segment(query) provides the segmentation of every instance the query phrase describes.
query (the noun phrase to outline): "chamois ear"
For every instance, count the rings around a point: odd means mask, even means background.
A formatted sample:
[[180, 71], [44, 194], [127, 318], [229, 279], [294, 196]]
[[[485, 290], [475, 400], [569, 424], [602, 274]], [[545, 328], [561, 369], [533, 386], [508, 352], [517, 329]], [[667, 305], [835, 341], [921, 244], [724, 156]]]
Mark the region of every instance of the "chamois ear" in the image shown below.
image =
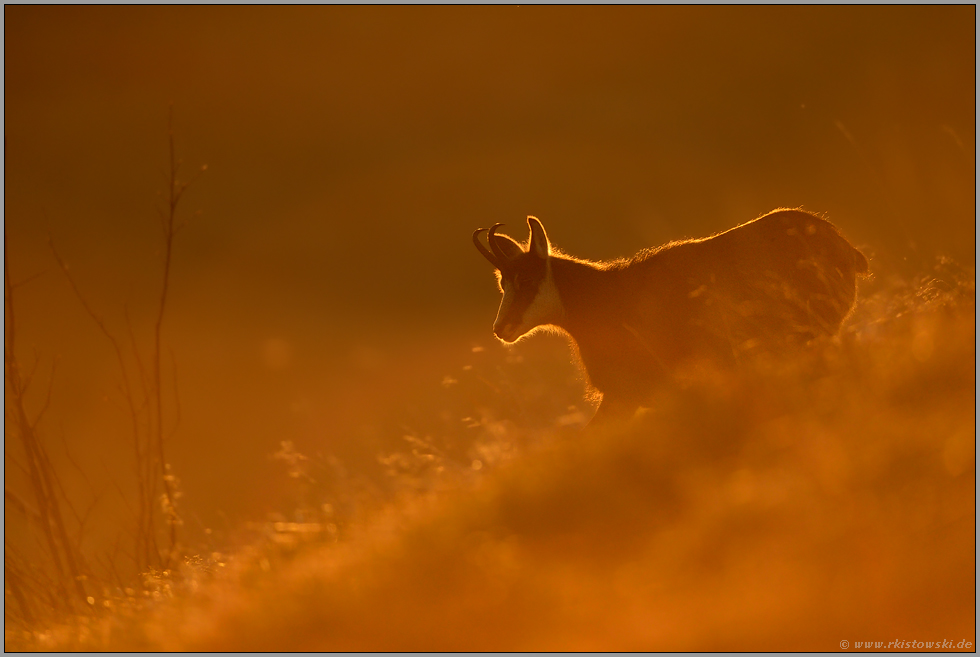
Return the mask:
[[528, 251], [536, 255], [541, 258], [547, 258], [550, 253], [550, 243], [544, 228], [541, 222], [536, 217], [528, 216], [527, 220], [529, 227], [531, 236]]
[[494, 234], [493, 238], [495, 246], [509, 259], [513, 259], [523, 254], [524, 252], [523, 247], [515, 240], [506, 235]]

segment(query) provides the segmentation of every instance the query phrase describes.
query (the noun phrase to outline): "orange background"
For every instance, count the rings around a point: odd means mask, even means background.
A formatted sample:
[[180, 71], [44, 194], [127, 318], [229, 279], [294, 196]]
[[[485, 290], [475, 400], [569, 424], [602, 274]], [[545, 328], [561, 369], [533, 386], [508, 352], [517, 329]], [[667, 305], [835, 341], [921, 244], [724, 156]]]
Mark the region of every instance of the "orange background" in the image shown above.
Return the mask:
[[[370, 468], [388, 435], [422, 413], [407, 390], [431, 390], [478, 345], [487, 345], [498, 298], [489, 267], [469, 243], [472, 230], [499, 221], [523, 240], [525, 214], [540, 216], [558, 248], [593, 259], [623, 256], [667, 240], [708, 235], [785, 205], [826, 213], [883, 273], [917, 274], [941, 254], [971, 264], [975, 259], [975, 7], [46, 7], [6, 6], [5, 17], [5, 236], [15, 282], [40, 274], [16, 290], [19, 352], [30, 363], [35, 346], [41, 359], [34, 401], [40, 407], [50, 366], [57, 356], [52, 408], [41, 427], [53, 445], [63, 436], [82, 468], [97, 480], [112, 475], [126, 489], [128, 449], [112, 351], [71, 294], [46, 245], [50, 235], [92, 304], [120, 334], [127, 303], [138, 334], [146, 336], [160, 279], [159, 194], [166, 188], [168, 107], [171, 103], [184, 177], [208, 165], [184, 198], [164, 337], [175, 363], [181, 420], [168, 448], [183, 488], [188, 532], [277, 510], [282, 466], [269, 458], [282, 440], [293, 440], [301, 451], [339, 454], [352, 469]], [[80, 478], [61, 460], [67, 483], [84, 491]]]

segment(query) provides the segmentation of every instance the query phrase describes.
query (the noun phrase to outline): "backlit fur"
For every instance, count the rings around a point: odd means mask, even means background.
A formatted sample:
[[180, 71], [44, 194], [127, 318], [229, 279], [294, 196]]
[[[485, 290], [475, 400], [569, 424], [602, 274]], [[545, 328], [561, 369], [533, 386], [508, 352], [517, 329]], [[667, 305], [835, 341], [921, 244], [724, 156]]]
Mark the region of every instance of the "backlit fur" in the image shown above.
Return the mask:
[[605, 262], [593, 262], [564, 255], [552, 248], [542, 225], [535, 217], [528, 218], [531, 237], [525, 246], [504, 235], [494, 235], [495, 245], [507, 256], [497, 273], [503, 297], [494, 326], [495, 336], [510, 344], [539, 328], [552, 328], [566, 333], [590, 383], [601, 395], [603, 412], [631, 411], [646, 402], [657, 386], [681, 374], [709, 367], [734, 365], [760, 354], [785, 354], [815, 338], [836, 334], [856, 301], [856, 276], [868, 274], [868, 260], [844, 239], [831, 223], [813, 214], [797, 210], [780, 209], [709, 238], [677, 241], [638, 253], [631, 258]]

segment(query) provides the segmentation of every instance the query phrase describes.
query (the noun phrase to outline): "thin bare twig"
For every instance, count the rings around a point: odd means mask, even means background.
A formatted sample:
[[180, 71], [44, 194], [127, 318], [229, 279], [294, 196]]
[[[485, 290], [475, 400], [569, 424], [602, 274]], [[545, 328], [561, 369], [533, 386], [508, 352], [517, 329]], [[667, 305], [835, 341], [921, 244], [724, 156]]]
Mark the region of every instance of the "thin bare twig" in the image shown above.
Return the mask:
[[169, 473], [169, 465], [166, 460], [163, 416], [162, 369], [162, 329], [169, 293], [174, 239], [181, 226], [177, 224], [177, 209], [183, 195], [191, 183], [183, 183], [178, 180], [179, 162], [177, 161], [173, 126], [173, 111], [171, 107], [168, 119], [169, 165], [167, 211], [163, 219], [164, 241], [163, 278], [154, 326], [154, 334], [152, 357], [152, 389], [155, 399], [155, 428], [154, 437], [160, 478], [163, 484], [163, 502], [170, 530], [169, 534], [170, 542], [165, 567], [169, 565], [177, 551], [177, 527], [179, 520], [176, 508], [176, 500], [173, 477]]
[[37, 509], [21, 497], [11, 489], [4, 486], [5, 503], [9, 503], [18, 511], [27, 518], [34, 521], [41, 521], [41, 516]]
[[32, 424], [36, 427], [39, 423], [50, 406], [52, 395], [53, 384], [58, 361], [57, 358], [52, 362], [51, 372], [49, 379], [44, 403], [38, 412]]
[[26, 375], [22, 376], [22, 389], [26, 391], [29, 389], [32, 381], [40, 362], [40, 356], [36, 348], [33, 351], [34, 359], [30, 370]]
[[[76, 520], [76, 522], [81, 519], [64, 489], [60, 479], [60, 477], [54, 477], [53, 481], [62, 498]], [[39, 458], [42, 460], [44, 468], [53, 471], [53, 467], [51, 463], [46, 449], [42, 448], [39, 453]]]
[[[146, 449], [141, 446], [140, 425], [133, 388], [120, 343], [108, 328], [104, 321], [92, 308], [70, 273], [67, 265], [54, 246], [53, 239], [49, 237], [49, 246], [58, 264], [83, 308], [111, 344], [115, 353], [123, 384], [123, 392], [128, 406], [136, 464], [139, 514], [134, 515], [137, 523], [136, 542], [136, 553], [143, 556], [145, 560], [138, 566], [142, 568], [148, 566], [153, 562], [152, 555], [159, 553], [151, 546], [156, 542], [153, 538], [154, 528], [152, 500], [153, 496], [152, 487], [153, 476], [151, 469], [147, 467]], [[141, 385], [146, 395], [146, 385], [142, 373], [142, 366], [132, 333], [127, 314], [127, 322], [135, 356], [140, 373]]]
[[144, 407], [150, 397], [147, 380], [146, 372], [136, 340], [128, 310], [128, 304], [123, 303], [124, 318], [126, 323], [128, 336], [130, 340], [130, 346], [133, 353], [139, 375], [144, 401], [143, 400]]
[[78, 523], [78, 535], [76, 539], [76, 548], [80, 549], [84, 534], [84, 527], [91, 513], [94, 509], [98, 501], [102, 498], [104, 491], [96, 492], [94, 487], [84, 471], [78, 464], [73, 457], [68, 445], [65, 433], [62, 426], [61, 436], [63, 447], [68, 461], [78, 472], [93, 496], [93, 499], [86, 511], [80, 519], [76, 516]]
[[4, 571], [5, 587], [10, 590], [21, 611], [22, 617], [28, 628], [35, 624], [35, 616], [31, 607], [28, 602], [23, 590], [24, 586], [20, 570], [16, 565], [13, 559], [13, 552], [12, 548], [5, 540]]
[[174, 398], [175, 412], [174, 425], [171, 431], [171, 437], [177, 433], [182, 417], [177, 372], [177, 360], [174, 352], [171, 348], [169, 351], [171, 358], [173, 392]]
[[20, 463], [13, 454], [5, 449], [4, 451], [5, 455], [5, 461], [10, 463], [14, 465], [19, 469], [25, 474], [29, 475], [29, 473], [25, 466]]
[[12, 284], [12, 288], [15, 289], [22, 287], [42, 276], [48, 273], [47, 270], [42, 270], [37, 272], [18, 282]]
[[[134, 445], [136, 453], [136, 466], [139, 504], [139, 538], [135, 553], [144, 555], [146, 561], [144, 566], [149, 564], [151, 551], [150, 546], [155, 544], [155, 517], [153, 503], [155, 495], [155, 482], [152, 459], [148, 456], [149, 444], [141, 446], [138, 415], [131, 389], [127, 388], [127, 398], [130, 408], [133, 427]], [[148, 406], [150, 399], [146, 374], [128, 311], [128, 304], [123, 304], [123, 310], [131, 349], [135, 361], [142, 394], [142, 400], [138, 410], [150, 413]], [[152, 553], [159, 557], [159, 553], [154, 546]], [[150, 427], [146, 426], [146, 431], [150, 432]], [[146, 441], [151, 441], [148, 434]]]
[[50, 475], [42, 466], [43, 461], [39, 456], [42, 449], [24, 407], [24, 397], [25, 389], [15, 350], [16, 328], [13, 291], [9, 266], [8, 244], [5, 238], [4, 245], [5, 302], [5, 379], [10, 406], [15, 416], [14, 422], [26, 456], [31, 486], [41, 519], [40, 523], [49, 553], [58, 575], [58, 586], [66, 603], [70, 604], [66, 576], [75, 576], [68, 543], [63, 543], [64, 551], [59, 548], [58, 540], [52, 527], [57, 524], [58, 506], [53, 494]]
[[80, 550], [84, 535], [84, 529], [87, 522], [90, 517], [92, 512], [102, 497], [103, 492], [99, 492], [93, 497], [92, 501], [79, 522], [76, 543], [76, 548]]
[[108, 477], [110, 482], [116, 490], [120, 498], [130, 515], [135, 519], [136, 515], [130, 505], [126, 495], [124, 493], [118, 483], [110, 472], [104, 461], [100, 457], [100, 462]]
[[[113, 555], [105, 560], [100, 556], [95, 557], [97, 563], [112, 576], [118, 587], [122, 592], [126, 588], [124, 583], [115, 567], [115, 552]], [[117, 536], [116, 547], [116, 553], [118, 550], [119, 538], [121, 538], [121, 534]]]
[[78, 472], [86, 484], [90, 491], [94, 493], [95, 489], [85, 472], [78, 464], [73, 457], [70, 449], [69, 448], [63, 425], [60, 432], [63, 447], [68, 461]]

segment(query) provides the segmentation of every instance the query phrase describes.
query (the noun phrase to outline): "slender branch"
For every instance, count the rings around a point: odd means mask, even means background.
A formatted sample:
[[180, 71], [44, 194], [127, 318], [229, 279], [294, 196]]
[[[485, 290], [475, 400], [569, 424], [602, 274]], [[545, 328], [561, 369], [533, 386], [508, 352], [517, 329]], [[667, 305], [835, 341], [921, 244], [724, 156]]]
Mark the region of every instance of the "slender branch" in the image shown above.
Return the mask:
[[32, 505], [22, 498], [15, 492], [5, 486], [4, 488], [5, 504], [9, 503], [24, 516], [30, 520], [38, 521], [41, 520], [40, 514]]
[[16, 415], [15, 421], [27, 461], [31, 484], [38, 511], [41, 517], [41, 526], [51, 558], [58, 576], [57, 584], [65, 601], [70, 600], [65, 584], [66, 574], [56, 539], [52, 530], [53, 518], [53, 505], [57, 505], [50, 495], [50, 485], [45, 480], [37, 456], [37, 438], [25, 411], [23, 402], [24, 388], [15, 351], [15, 321], [12, 280], [9, 269], [8, 243], [4, 239], [5, 314], [5, 383], [13, 410]]
[[[148, 493], [146, 482], [152, 480], [152, 473], [148, 476], [143, 472], [147, 470], [145, 463], [146, 458], [140, 435], [138, 414], [133, 389], [123, 353], [118, 339], [108, 328], [103, 320], [92, 308], [69, 271], [68, 265], [61, 257], [54, 245], [53, 239], [49, 237], [49, 246], [55, 259], [69, 283], [76, 297], [86, 312], [110, 343], [114, 351], [122, 379], [124, 396], [127, 404], [130, 418], [133, 444], [136, 462], [138, 496], [140, 513], [135, 516], [138, 524], [136, 554], [145, 556], [146, 560], [140, 567], [149, 566], [151, 550], [149, 546], [153, 542], [147, 538], [153, 534], [152, 493]], [[133, 345], [133, 349], [141, 377], [141, 385], [146, 395], [145, 382], [142, 375], [142, 366], [132, 333], [127, 314], [127, 324]]]
[[25, 474], [29, 475], [27, 468], [19, 462], [13, 454], [5, 449], [5, 461], [13, 464]]
[[123, 310], [131, 349], [135, 360], [143, 394], [144, 406], [150, 398], [148, 389], [147, 378], [145, 369], [136, 340], [128, 310], [128, 305], [124, 303]]
[[58, 361], [55, 359], [52, 363], [51, 372], [49, 379], [44, 403], [38, 412], [32, 424], [36, 427], [40, 422], [43, 417], [50, 406], [52, 395], [53, 384]]
[[156, 428], [155, 437], [160, 476], [163, 483], [165, 508], [169, 516], [168, 521], [170, 529], [170, 548], [165, 566], [168, 566], [177, 545], [176, 529], [177, 523], [175, 502], [172, 479], [168, 474], [164, 445], [162, 389], [162, 350], [161, 345], [162, 327], [168, 298], [177, 206], [185, 188], [180, 186], [177, 179], [178, 166], [176, 162], [172, 106], [169, 117], [169, 155], [170, 162], [168, 196], [168, 212], [165, 220], [164, 231], [165, 249], [163, 267], [163, 279], [154, 329], [153, 368], [153, 388], [156, 404], [155, 412]]
[[182, 414], [179, 394], [179, 390], [177, 372], [177, 362], [176, 357], [172, 349], [169, 350], [171, 358], [171, 366], [173, 374], [172, 379], [175, 410], [174, 426], [171, 431], [171, 437], [176, 433], [182, 418]]
[[[134, 446], [136, 453], [136, 463], [139, 509], [138, 521], [139, 525], [138, 542], [136, 549], [137, 556], [143, 555], [146, 565], [150, 563], [151, 545], [154, 545], [152, 553], [160, 557], [155, 547], [155, 518], [153, 503], [155, 495], [153, 461], [147, 454], [150, 449], [151, 436], [147, 435], [145, 447], [141, 447], [138, 419], [132, 395], [128, 395], [133, 425]], [[124, 304], [123, 308], [130, 345], [136, 364], [138, 376], [143, 397], [140, 409], [150, 412], [147, 408], [151, 398], [149, 393], [146, 373], [136, 340], [128, 310], [128, 306]], [[145, 431], [150, 432], [151, 428], [147, 426]]]
[[[124, 590], [126, 588], [124, 583], [115, 567], [115, 552], [112, 557], [108, 557], [105, 561], [100, 555], [95, 557], [97, 563], [112, 576], [120, 590]], [[118, 542], [122, 535], [118, 535], [116, 543], [117, 552], [118, 550]]]
[[[66, 493], [59, 477], [53, 477], [53, 482], [65, 503], [75, 518], [76, 522], [80, 521], [80, 517], [74, 507]], [[38, 456], [42, 463], [43, 469], [53, 472], [53, 468], [46, 450], [42, 445], [39, 450]], [[52, 488], [52, 493], [55, 491]]]
[[35, 616], [31, 608], [23, 591], [23, 578], [12, 558], [13, 551], [9, 545], [5, 540], [4, 572], [5, 587], [10, 590], [21, 611], [22, 618], [28, 627], [35, 625]]
[[22, 280], [12, 284], [12, 288], [15, 289], [22, 287], [44, 275], [47, 273], [47, 270], [43, 270], [33, 274]]
[[32, 382], [40, 361], [40, 356], [36, 348], [33, 350], [34, 359], [30, 371], [25, 375], [22, 376], [22, 387], [24, 391], [28, 390]]
[[[40, 465], [39, 469], [45, 486], [45, 492], [50, 502], [50, 516], [57, 534], [70, 578], [73, 583], [80, 600], [85, 600], [87, 596], [83, 581], [80, 577], [79, 563], [80, 557], [72, 548], [73, 543], [68, 536], [60, 507], [55, 497], [55, 484], [61, 490], [62, 496], [67, 502], [60, 480], [55, 474], [45, 449], [32, 430], [33, 439], [31, 443], [35, 451], [35, 455]], [[69, 505], [74, 514], [74, 508]]]
[[63, 428], [62, 426], [61, 435], [62, 443], [67, 459], [72, 466], [76, 469], [90, 491], [95, 495], [95, 489], [85, 472], [78, 464], [73, 457], [68, 445], [67, 439]]
[[103, 493], [100, 492], [93, 497], [92, 501], [86, 510], [79, 522], [78, 535], [76, 541], [76, 548], [80, 550], [84, 535], [84, 529], [87, 522], [90, 517], [92, 512], [102, 497]]

